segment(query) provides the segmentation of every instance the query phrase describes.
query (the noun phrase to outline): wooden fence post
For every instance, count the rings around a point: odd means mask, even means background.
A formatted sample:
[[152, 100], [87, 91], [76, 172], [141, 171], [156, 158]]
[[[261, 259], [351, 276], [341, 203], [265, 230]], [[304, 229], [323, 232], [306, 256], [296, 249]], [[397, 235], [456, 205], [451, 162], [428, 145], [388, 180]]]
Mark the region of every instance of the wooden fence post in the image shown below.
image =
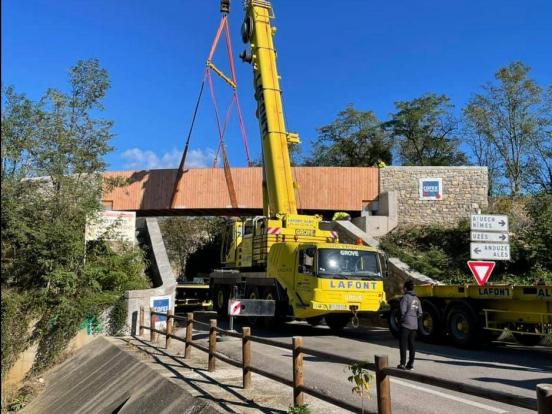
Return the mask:
[[384, 370], [386, 368], [388, 368], [388, 355], [375, 355], [376, 375], [377, 397], [378, 414], [391, 414], [391, 407], [390, 384], [389, 379]]
[[208, 371], [211, 372], [215, 371], [216, 359], [215, 355], [216, 349], [216, 333], [217, 319], [212, 319], [210, 320], [209, 343], [209, 350], [208, 367]]
[[186, 333], [185, 348], [185, 359], [189, 359], [191, 356], [191, 350], [192, 346], [191, 345], [193, 338], [193, 313], [187, 313]]
[[303, 347], [303, 337], [292, 337], [293, 353], [293, 385], [294, 405], [299, 406], [304, 405], [304, 394], [302, 388], [304, 384], [303, 363], [303, 353], [301, 348]]
[[139, 336], [142, 337], [144, 333], [144, 329], [145, 317], [144, 312], [145, 314], [144, 307], [142, 306], [140, 306], [139, 321]]
[[251, 332], [250, 327], [242, 327], [242, 362], [243, 384], [243, 388], [247, 389], [251, 387], [251, 373], [250, 369], [251, 365], [251, 343], [250, 338]]
[[154, 308], [150, 308], [150, 342], [152, 342], [152, 343], [156, 341], [156, 333], [154, 332], [155, 326], [155, 321], [156, 315], [152, 312], [154, 312]]
[[552, 413], [552, 384], [538, 384], [536, 388], [537, 398], [537, 410], [538, 414], [547, 414]]
[[171, 341], [170, 335], [172, 335], [173, 331], [173, 324], [174, 320], [173, 315], [173, 311], [168, 309], [167, 314], [167, 322], [165, 338], [166, 339], [165, 348], [166, 349], [168, 349]]

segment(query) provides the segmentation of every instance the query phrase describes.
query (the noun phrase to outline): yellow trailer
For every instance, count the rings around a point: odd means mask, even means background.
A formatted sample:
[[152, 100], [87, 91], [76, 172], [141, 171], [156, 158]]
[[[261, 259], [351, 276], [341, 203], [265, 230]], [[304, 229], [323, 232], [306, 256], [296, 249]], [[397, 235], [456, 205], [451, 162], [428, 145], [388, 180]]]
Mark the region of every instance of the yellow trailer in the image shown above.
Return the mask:
[[183, 313], [198, 310], [208, 310], [212, 308], [212, 303], [209, 289], [210, 287], [208, 283], [180, 283], [176, 285], [175, 300], [176, 313]]
[[[420, 339], [430, 342], [436, 342], [448, 335], [454, 344], [461, 347], [470, 347], [483, 344], [497, 337], [505, 330], [510, 331], [520, 343], [527, 345], [536, 345], [545, 335], [552, 335], [552, 285], [529, 285], [525, 286], [505, 285], [490, 285], [486, 286], [468, 285], [419, 285], [415, 290], [422, 303], [423, 314], [418, 333]], [[399, 305], [400, 297], [395, 297], [389, 301], [391, 309], [388, 315], [389, 326], [392, 333], [398, 336], [399, 326]]]

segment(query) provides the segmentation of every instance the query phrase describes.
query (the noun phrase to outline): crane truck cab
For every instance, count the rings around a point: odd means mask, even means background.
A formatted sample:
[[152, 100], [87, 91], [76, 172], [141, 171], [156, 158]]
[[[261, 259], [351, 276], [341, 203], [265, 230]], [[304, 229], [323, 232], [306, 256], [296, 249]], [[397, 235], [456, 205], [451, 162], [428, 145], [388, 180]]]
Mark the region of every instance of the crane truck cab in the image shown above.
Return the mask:
[[383, 282], [384, 275], [378, 251], [373, 247], [339, 243], [335, 232], [319, 229], [320, 216], [296, 215], [282, 220], [269, 219], [263, 216], [243, 219], [233, 219], [227, 223], [220, 257], [224, 268], [212, 275], [212, 289], [215, 308], [223, 313], [233, 285], [239, 286], [240, 296], [250, 299], [271, 299], [276, 301], [276, 319], [293, 318], [305, 319], [315, 324], [324, 316], [328, 325], [337, 330], [343, 328], [353, 315], [369, 312], [379, 312], [386, 303]]

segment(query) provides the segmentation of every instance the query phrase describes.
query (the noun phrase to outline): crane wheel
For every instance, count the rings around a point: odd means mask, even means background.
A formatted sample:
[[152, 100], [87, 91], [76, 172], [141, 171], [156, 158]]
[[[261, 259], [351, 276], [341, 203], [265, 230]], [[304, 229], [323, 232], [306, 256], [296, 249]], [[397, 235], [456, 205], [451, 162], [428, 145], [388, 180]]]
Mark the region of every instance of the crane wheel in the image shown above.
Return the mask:
[[[274, 328], [285, 323], [285, 316], [281, 309], [279, 309], [278, 302], [277, 300], [276, 302], [275, 315], [271, 317], [262, 317], [263, 326], [268, 329]], [[267, 287], [263, 289], [262, 298], [266, 300], [276, 300], [275, 289], [272, 287]]]
[[315, 316], [317, 317], [306, 318], [306, 321], [310, 326], [315, 327], [321, 324], [324, 317], [322, 316]]
[[[261, 298], [259, 292], [259, 290], [257, 286], [248, 286], [246, 289], [246, 299], [259, 299]], [[250, 326], [256, 326], [259, 322], [259, 317], [255, 316], [249, 316], [248, 315], [247, 320]]]
[[418, 330], [418, 338], [423, 341], [428, 342], [437, 342], [442, 339], [443, 333], [443, 327], [441, 313], [436, 305], [432, 301], [426, 300], [421, 301], [423, 311]]
[[451, 337], [451, 339], [456, 346], [463, 348], [468, 348], [480, 345], [480, 341], [482, 338], [482, 329], [476, 314], [472, 309], [465, 305], [460, 304], [452, 306], [447, 315], [447, 327]]
[[326, 323], [332, 332], [336, 333], [340, 333], [347, 325], [351, 320], [351, 314], [329, 314], [325, 316]]
[[213, 299], [212, 297], [214, 307], [216, 312], [221, 316], [226, 316], [228, 313], [228, 303], [229, 295], [228, 297], [229, 290], [223, 285], [215, 285]]

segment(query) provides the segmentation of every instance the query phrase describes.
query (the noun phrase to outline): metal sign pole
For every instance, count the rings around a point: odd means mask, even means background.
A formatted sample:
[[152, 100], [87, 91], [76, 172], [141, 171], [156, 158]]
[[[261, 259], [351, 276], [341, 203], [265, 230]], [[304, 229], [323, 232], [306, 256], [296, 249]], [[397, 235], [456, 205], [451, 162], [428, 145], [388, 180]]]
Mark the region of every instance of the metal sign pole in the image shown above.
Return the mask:
[[[230, 311], [229, 314], [229, 329], [230, 331], [234, 331], [234, 325], [233, 327], [234, 318]], [[236, 299], [237, 297], [237, 286], [233, 286], [232, 297], [232, 299]]]

